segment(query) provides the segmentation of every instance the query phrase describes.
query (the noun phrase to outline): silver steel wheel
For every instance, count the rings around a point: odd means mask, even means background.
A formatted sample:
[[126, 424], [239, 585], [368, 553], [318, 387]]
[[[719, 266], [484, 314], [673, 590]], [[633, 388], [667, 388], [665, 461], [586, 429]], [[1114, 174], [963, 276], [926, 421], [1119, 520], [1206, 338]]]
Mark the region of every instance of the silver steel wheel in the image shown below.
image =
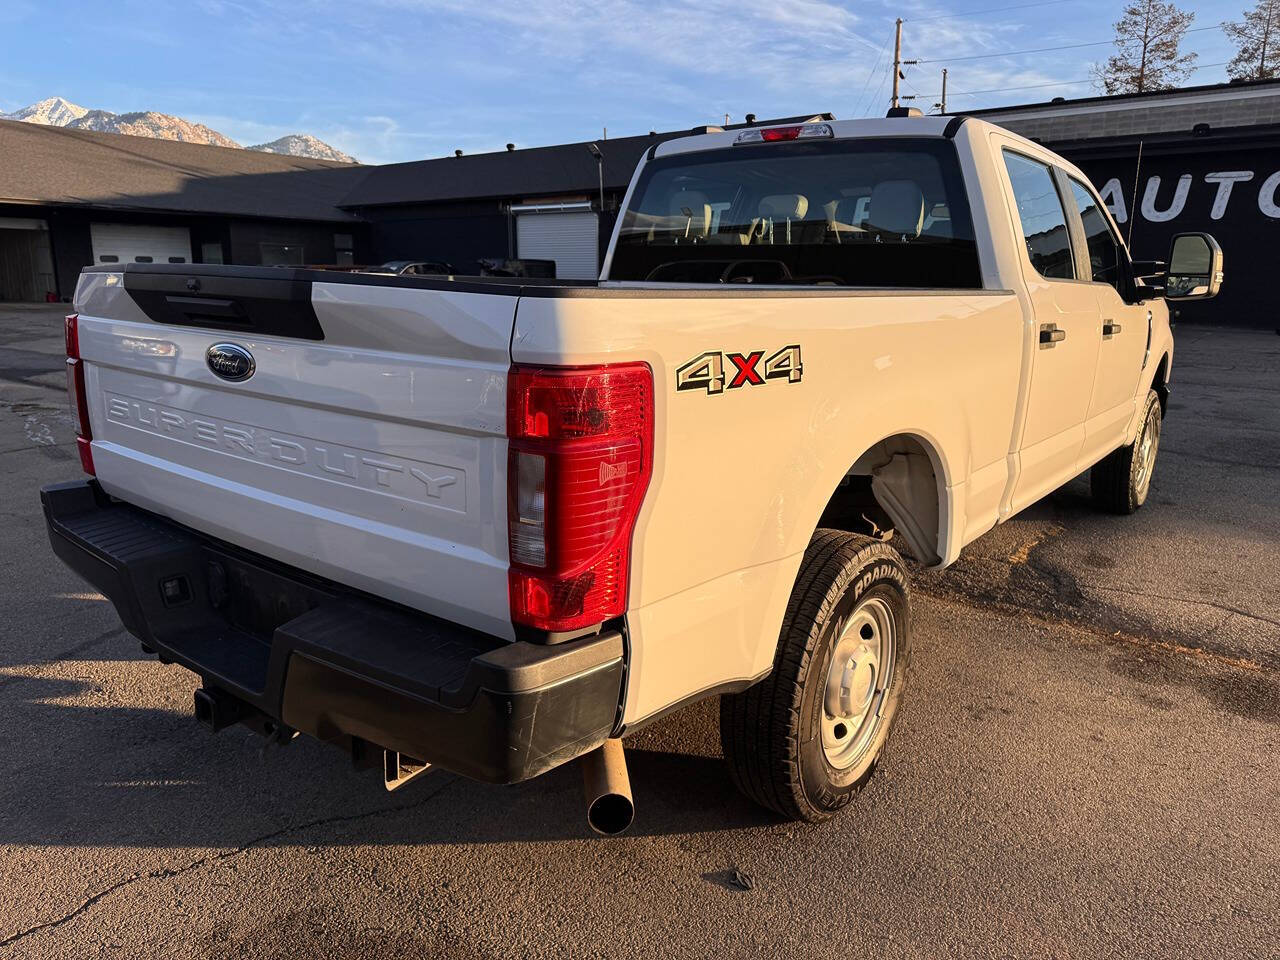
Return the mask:
[[1148, 492], [1158, 449], [1161, 425], [1160, 408], [1158, 404], [1152, 403], [1138, 441], [1137, 460], [1135, 480], [1135, 491], [1137, 502], [1144, 502]]
[[822, 745], [827, 761], [836, 769], [848, 769], [862, 759], [873, 741], [881, 720], [886, 692], [892, 679], [897, 647], [897, 629], [893, 613], [885, 601], [871, 596], [855, 608], [836, 641], [826, 678], [821, 729]]

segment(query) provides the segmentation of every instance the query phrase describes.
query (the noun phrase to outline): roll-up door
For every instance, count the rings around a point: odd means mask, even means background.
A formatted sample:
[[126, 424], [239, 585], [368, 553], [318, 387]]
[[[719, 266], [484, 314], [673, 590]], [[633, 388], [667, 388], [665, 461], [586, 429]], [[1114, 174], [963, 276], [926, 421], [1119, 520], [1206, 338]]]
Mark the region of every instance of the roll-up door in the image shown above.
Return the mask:
[[190, 231], [185, 227], [100, 223], [90, 224], [94, 263], [192, 263]]
[[517, 256], [522, 259], [546, 259], [555, 261], [557, 278], [597, 279], [599, 275], [599, 231], [597, 214], [584, 204], [581, 209], [564, 209], [531, 207], [524, 209], [515, 206], [517, 233]]

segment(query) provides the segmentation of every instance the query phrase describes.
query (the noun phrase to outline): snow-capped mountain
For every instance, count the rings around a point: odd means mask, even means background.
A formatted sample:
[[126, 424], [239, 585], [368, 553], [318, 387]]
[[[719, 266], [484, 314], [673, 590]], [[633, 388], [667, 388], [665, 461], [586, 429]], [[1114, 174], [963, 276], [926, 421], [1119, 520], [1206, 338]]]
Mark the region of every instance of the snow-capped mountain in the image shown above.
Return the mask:
[[89, 110], [84, 115], [69, 122], [57, 125], [69, 128], [165, 139], [235, 148], [241, 145], [205, 125], [187, 121], [179, 117], [150, 111], [115, 114], [101, 110]]
[[246, 149], [272, 153], [330, 160], [347, 163], [356, 163], [355, 158], [327, 144], [313, 136], [305, 134], [291, 134], [270, 142], [251, 146]]
[[[8, 114], [0, 113], [0, 118], [69, 128], [156, 138], [234, 148], [240, 148], [240, 144], [211, 128], [176, 116], [150, 111], [115, 114], [108, 111], [85, 108], [59, 97], [51, 97]], [[351, 163], [357, 162], [354, 158], [314, 137], [306, 134], [292, 134], [267, 143], [251, 146], [249, 150]]]
[[82, 117], [90, 112], [87, 108], [71, 103], [60, 97], [52, 97], [23, 108], [10, 114], [0, 114], [0, 118], [57, 126], [64, 126]]

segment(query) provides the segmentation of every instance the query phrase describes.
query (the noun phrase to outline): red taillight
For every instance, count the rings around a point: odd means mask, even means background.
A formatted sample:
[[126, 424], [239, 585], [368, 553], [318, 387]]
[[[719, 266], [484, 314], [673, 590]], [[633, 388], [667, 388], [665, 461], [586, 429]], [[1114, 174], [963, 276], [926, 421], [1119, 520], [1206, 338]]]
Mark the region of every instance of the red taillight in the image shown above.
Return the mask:
[[70, 359], [79, 359], [78, 322], [78, 315], [73, 314], [65, 317], [64, 324], [64, 334], [66, 350], [66, 356]]
[[766, 142], [773, 142], [797, 139], [802, 129], [800, 125], [782, 127], [768, 128], [761, 130], [762, 139]]
[[593, 625], [625, 612], [632, 534], [652, 469], [653, 431], [653, 379], [648, 365], [641, 363], [577, 368], [513, 367], [508, 384], [508, 502], [511, 616], [516, 623], [550, 631], [565, 631]]
[[752, 128], [744, 131], [735, 138], [734, 144], [738, 145], [767, 142], [777, 142], [818, 138], [831, 138], [834, 134], [833, 128], [827, 123], [812, 122], [804, 124], [765, 128]]
[[64, 332], [67, 357], [66, 364], [68, 398], [71, 412], [76, 421], [78, 437], [76, 443], [83, 470], [90, 475], [95, 475], [91, 445], [92, 438], [88, 408], [84, 366], [80, 356], [77, 315], [70, 315], [65, 318]]

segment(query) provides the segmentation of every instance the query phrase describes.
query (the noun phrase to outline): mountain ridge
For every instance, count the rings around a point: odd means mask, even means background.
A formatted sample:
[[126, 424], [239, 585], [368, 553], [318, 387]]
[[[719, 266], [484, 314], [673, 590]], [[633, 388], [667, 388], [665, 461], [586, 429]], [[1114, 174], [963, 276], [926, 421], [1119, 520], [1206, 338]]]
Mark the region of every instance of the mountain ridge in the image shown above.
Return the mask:
[[140, 111], [118, 114], [103, 110], [86, 108], [55, 95], [7, 114], [0, 112], [0, 119], [5, 119], [73, 129], [148, 137], [347, 163], [358, 163], [356, 159], [309, 134], [289, 134], [272, 141], [246, 147], [206, 125], [189, 121], [181, 117], [153, 111]]

